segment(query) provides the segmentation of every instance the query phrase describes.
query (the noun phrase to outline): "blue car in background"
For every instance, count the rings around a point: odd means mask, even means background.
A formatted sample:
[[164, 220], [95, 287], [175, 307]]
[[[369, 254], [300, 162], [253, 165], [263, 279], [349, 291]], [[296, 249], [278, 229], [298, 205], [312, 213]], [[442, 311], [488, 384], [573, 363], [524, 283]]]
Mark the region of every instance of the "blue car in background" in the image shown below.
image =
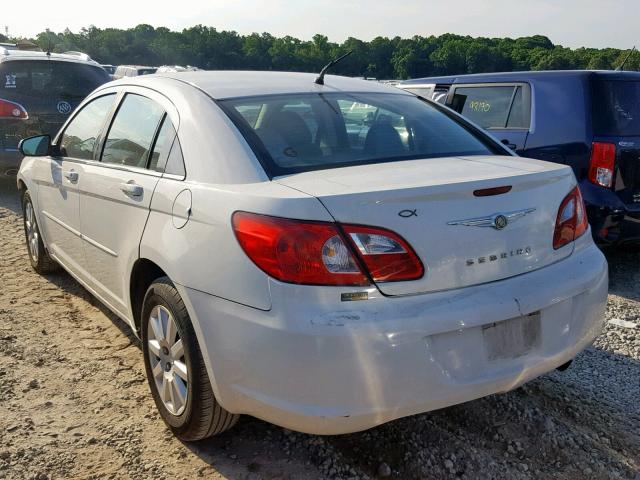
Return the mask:
[[401, 82], [399, 87], [446, 105], [487, 130], [500, 141], [514, 150], [521, 156], [566, 164], [572, 167], [578, 180], [585, 202], [594, 237], [600, 245], [617, 245], [623, 243], [640, 243], [640, 72], [614, 71], [540, 71], [481, 74], [425, 78]]

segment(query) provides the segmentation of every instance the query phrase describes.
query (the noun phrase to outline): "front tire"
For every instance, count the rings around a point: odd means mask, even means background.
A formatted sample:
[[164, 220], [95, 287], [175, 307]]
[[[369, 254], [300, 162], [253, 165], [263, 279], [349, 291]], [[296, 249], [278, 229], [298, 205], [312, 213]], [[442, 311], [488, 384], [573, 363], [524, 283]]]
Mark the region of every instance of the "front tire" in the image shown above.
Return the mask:
[[168, 277], [162, 277], [154, 282], [148, 289], [143, 302], [141, 332], [146, 373], [151, 392], [161, 417], [177, 437], [185, 441], [197, 441], [220, 433], [230, 428], [237, 422], [239, 415], [232, 414], [221, 407], [215, 398], [198, 343], [186, 308], [179, 294]]
[[59, 269], [59, 265], [51, 258], [44, 245], [37, 221], [34, 207], [29, 191], [25, 191], [22, 197], [23, 219], [24, 228], [26, 241], [30, 262], [35, 271], [40, 274], [45, 274], [53, 272]]

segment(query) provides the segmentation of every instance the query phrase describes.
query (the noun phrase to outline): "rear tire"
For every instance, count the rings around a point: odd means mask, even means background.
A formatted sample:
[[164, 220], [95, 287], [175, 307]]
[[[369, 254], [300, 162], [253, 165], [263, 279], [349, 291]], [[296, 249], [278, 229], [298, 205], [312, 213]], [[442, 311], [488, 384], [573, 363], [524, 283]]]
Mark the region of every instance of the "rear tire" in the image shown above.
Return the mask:
[[53, 272], [60, 268], [58, 263], [51, 258], [44, 245], [37, 221], [35, 211], [29, 191], [25, 191], [22, 197], [23, 219], [24, 228], [27, 248], [30, 262], [35, 271], [41, 275]]
[[151, 392], [161, 417], [177, 437], [185, 441], [197, 441], [223, 432], [232, 427], [239, 419], [239, 415], [230, 413], [221, 407], [215, 398], [198, 343], [186, 308], [178, 292], [167, 276], [156, 280], [148, 289], [143, 302], [141, 328], [141, 333], [146, 373]]

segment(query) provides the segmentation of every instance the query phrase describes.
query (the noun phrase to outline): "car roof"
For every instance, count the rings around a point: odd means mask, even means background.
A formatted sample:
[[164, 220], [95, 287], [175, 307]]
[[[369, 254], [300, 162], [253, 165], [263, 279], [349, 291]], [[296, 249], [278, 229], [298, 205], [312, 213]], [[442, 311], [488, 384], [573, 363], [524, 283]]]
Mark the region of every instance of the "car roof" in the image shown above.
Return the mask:
[[54, 61], [63, 61], [87, 64], [99, 66], [99, 64], [86, 55], [79, 52], [73, 53], [62, 53], [64, 54], [24, 50], [11, 50], [0, 47], [0, 62], [17, 60]]
[[593, 75], [610, 77], [611, 78], [636, 78], [640, 79], [640, 72], [624, 71], [598, 70], [554, 70], [552, 71], [528, 71], [484, 73], [421, 78], [408, 80], [401, 82], [399, 86], [404, 86], [424, 84], [440, 84], [493, 82], [510, 81], [541, 80], [545, 79], [592, 76]]
[[402, 90], [375, 82], [334, 75], [325, 75], [325, 85], [319, 85], [314, 82], [319, 74], [311, 73], [260, 71], [190, 71], [186, 72], [168, 72], [116, 81], [122, 83], [132, 83], [152, 87], [155, 83], [160, 84], [163, 79], [169, 78], [190, 85], [199, 89], [215, 99], [225, 99], [239, 97], [260, 96], [278, 94], [319, 93], [326, 93], [342, 91], [367, 93], [374, 92], [398, 94], [406, 94]]

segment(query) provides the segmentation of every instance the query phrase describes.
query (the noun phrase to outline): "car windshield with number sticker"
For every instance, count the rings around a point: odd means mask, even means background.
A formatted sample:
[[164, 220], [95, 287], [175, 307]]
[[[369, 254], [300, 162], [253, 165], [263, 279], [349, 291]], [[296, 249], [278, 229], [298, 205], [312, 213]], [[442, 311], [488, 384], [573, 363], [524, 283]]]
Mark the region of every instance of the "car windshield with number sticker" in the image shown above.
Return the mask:
[[0, 85], [0, 89], [10, 90], [20, 95], [38, 97], [45, 95], [63, 99], [83, 98], [108, 79], [104, 70], [96, 66], [71, 62], [55, 61], [28, 61], [16, 60], [3, 63], [0, 67], [0, 79], [4, 80]]

